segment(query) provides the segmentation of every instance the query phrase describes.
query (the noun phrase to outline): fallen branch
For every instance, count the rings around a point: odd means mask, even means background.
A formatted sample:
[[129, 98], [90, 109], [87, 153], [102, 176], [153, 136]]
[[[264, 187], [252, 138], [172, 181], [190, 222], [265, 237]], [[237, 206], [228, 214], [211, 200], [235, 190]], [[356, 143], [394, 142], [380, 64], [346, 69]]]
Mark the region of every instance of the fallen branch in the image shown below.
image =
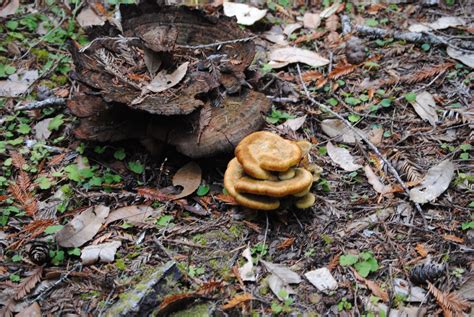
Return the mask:
[[428, 43], [434, 45], [443, 44], [459, 50], [463, 50], [472, 51], [474, 48], [474, 43], [470, 42], [459, 42], [454, 45], [448, 42], [450, 40], [442, 36], [439, 36], [429, 32], [406, 32], [372, 27], [361, 25], [352, 26], [349, 17], [344, 15], [341, 19], [342, 24], [343, 34], [350, 33], [352, 29], [356, 33], [361, 35], [370, 36], [378, 38], [393, 38], [397, 40], [403, 40], [415, 43]]
[[[301, 71], [298, 63], [297, 68], [300, 81], [302, 86], [309, 101], [320, 108], [322, 110], [330, 113], [341, 121], [372, 149], [373, 152], [387, 165], [388, 169], [391, 173], [396, 179], [406, 193], [409, 197], [410, 193], [408, 188], [392, 164], [382, 154], [374, 144], [365, 136], [352, 126], [350, 122], [348, 121], [342, 116], [325, 105], [317, 101], [313, 98], [311, 96], [302, 77]], [[414, 203], [418, 211], [422, 217], [423, 221], [426, 227], [426, 220], [423, 211], [418, 203]]]
[[191, 49], [195, 49], [210, 48], [223, 45], [229, 44], [233, 44], [241, 42], [245, 42], [257, 38], [257, 36], [250, 36], [252, 37], [241, 38], [233, 40], [223, 41], [209, 44], [195, 45], [178, 45], [176, 46], [180, 48]]
[[44, 100], [32, 102], [24, 105], [23, 106], [19, 106], [15, 108], [16, 111], [29, 110], [42, 109], [48, 107], [65, 106], [66, 102], [64, 98], [51, 97]]

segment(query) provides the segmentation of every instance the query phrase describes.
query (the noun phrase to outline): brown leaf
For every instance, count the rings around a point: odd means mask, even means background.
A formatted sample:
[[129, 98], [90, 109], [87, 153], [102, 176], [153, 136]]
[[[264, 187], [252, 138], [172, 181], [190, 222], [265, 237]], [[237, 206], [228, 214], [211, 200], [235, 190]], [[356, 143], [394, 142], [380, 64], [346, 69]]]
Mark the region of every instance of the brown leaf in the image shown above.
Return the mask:
[[428, 252], [423, 244], [417, 244], [415, 248], [415, 249], [420, 256], [422, 257], [426, 257], [428, 254]]
[[354, 275], [357, 280], [364, 283], [372, 292], [375, 296], [379, 297], [383, 300], [381, 301], [387, 302], [389, 301], [389, 297], [388, 293], [379, 286], [376, 282], [363, 278], [355, 269], [351, 268], [352, 271]]
[[184, 293], [180, 294], [174, 294], [166, 296], [164, 298], [159, 307], [160, 310], [163, 310], [170, 305], [182, 303], [184, 301], [188, 302], [191, 298], [192, 299], [200, 297], [197, 293]]
[[333, 79], [337, 79], [354, 71], [357, 67], [357, 65], [347, 64], [339, 64], [341, 65], [336, 65], [336, 67], [329, 73], [328, 78]]
[[24, 309], [17, 314], [16, 315], [15, 317], [40, 317], [42, 316], [41, 312], [41, 308], [37, 302], [34, 302], [29, 306]]
[[282, 249], [286, 249], [288, 248], [294, 243], [295, 239], [296, 238], [289, 238], [287, 239], [286, 239], [277, 245], [276, 248], [282, 250]]
[[339, 26], [339, 17], [336, 15], [331, 15], [326, 21], [325, 26], [326, 24], [326, 29], [332, 32], [338, 31], [337, 30]]
[[156, 189], [141, 187], [143, 188], [137, 188], [137, 194], [146, 198], [149, 199], [157, 201], [168, 201], [174, 199], [174, 197], [165, 194], [160, 191], [161, 190]]
[[107, 225], [112, 222], [120, 220], [124, 220], [129, 223], [143, 223], [147, 218], [151, 216], [158, 215], [159, 211], [149, 206], [143, 205], [133, 205], [124, 207], [114, 210], [110, 213], [106, 219], [105, 224]]
[[169, 74], [164, 70], [158, 73], [153, 79], [150, 84], [146, 86], [146, 89], [151, 91], [155, 93], [161, 92], [173, 87], [179, 83], [183, 79], [187, 72], [189, 62], [186, 62], [181, 65], [173, 72]]
[[253, 300], [253, 296], [249, 293], [242, 293], [244, 294], [239, 294], [233, 297], [229, 302], [222, 306], [222, 309], [225, 310], [233, 308], [244, 303], [248, 301]]
[[464, 243], [464, 239], [456, 236], [454, 235], [449, 234], [445, 234], [444, 236], [443, 234], [443, 239], [447, 241], [455, 242], [456, 243]]
[[386, 194], [392, 191], [392, 186], [382, 184], [378, 177], [377, 176], [373, 171], [369, 165], [365, 165], [364, 168], [365, 173], [368, 180], [369, 184], [371, 184], [375, 191], [381, 194]]
[[310, 29], [314, 29], [318, 28], [321, 23], [321, 19], [319, 15], [320, 14], [306, 12], [303, 17], [303, 22], [304, 28]]
[[305, 82], [308, 82], [317, 80], [323, 78], [323, 74], [321, 72], [314, 70], [310, 70], [312, 71], [307, 71], [303, 73], [302, 72], [302, 77]]
[[201, 182], [202, 174], [200, 166], [194, 162], [189, 162], [189, 163], [180, 168], [174, 176], [173, 179], [173, 186], [182, 186], [183, 188], [182, 192], [174, 196], [173, 199], [179, 199], [190, 195], [196, 191], [199, 186]]
[[41, 279], [41, 276], [43, 272], [43, 268], [44, 267], [40, 266], [32, 272], [32, 274], [24, 279], [17, 287], [15, 297], [16, 301], [21, 299], [32, 290]]
[[55, 238], [59, 245], [63, 247], [77, 247], [81, 246], [90, 240], [97, 234], [109, 213], [110, 208], [102, 205], [99, 205], [94, 207], [90, 207], [80, 214], [75, 216], [66, 226], [56, 233]]

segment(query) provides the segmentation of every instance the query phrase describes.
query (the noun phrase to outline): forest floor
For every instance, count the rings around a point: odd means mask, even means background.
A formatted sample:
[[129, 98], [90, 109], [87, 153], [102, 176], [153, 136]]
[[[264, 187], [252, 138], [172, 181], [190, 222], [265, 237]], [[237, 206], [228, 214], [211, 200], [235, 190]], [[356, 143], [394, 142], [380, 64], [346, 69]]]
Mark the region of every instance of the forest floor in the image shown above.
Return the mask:
[[[314, 206], [303, 211], [290, 207], [273, 212], [258, 212], [237, 206], [223, 191], [223, 175], [231, 154], [196, 161], [203, 173], [192, 176], [199, 186], [195, 192], [177, 201], [164, 199], [160, 194], [172, 186], [172, 178], [190, 159], [167, 147], [157, 159], [136, 141], [98, 143], [78, 140], [72, 133], [78, 121], [63, 104], [77, 90], [77, 82], [68, 75], [75, 69], [67, 42], [70, 38], [82, 45], [89, 43], [81, 24], [112, 17], [120, 0], [90, 5], [77, 1], [25, 4], [13, 0], [4, 2], [0, 10], [0, 93], [5, 97], [0, 100], [0, 316], [40, 316], [95, 316], [105, 314], [130, 289], [158, 269], [167, 278], [155, 280], [154, 307], [140, 307], [164, 316], [188, 308], [188, 315], [261, 315], [301, 313], [312, 315], [414, 316], [431, 315], [459, 316], [469, 313], [474, 297], [473, 253], [474, 225], [474, 183], [472, 146], [474, 114], [471, 89], [474, 79], [472, 42], [474, 37], [473, 10], [468, 1], [453, 1], [425, 7], [421, 1], [405, 4], [335, 4], [321, 0], [310, 6], [286, 0], [268, 1], [259, 7], [268, 10], [264, 18], [244, 29], [254, 34], [257, 52], [253, 65], [261, 74], [256, 88], [273, 101], [264, 128], [290, 139], [306, 139], [313, 144], [309, 159], [323, 168], [319, 181], [311, 189], [317, 198]], [[309, 67], [296, 52], [290, 54], [301, 62], [272, 69], [269, 54], [278, 43], [289, 47], [299, 47], [315, 52], [329, 62], [320, 67]], [[70, 243], [60, 242], [58, 233], [82, 212], [83, 232], [67, 232]], [[103, 248], [103, 258], [84, 264], [85, 249], [96, 244]], [[360, 38], [349, 45], [364, 56], [357, 64], [348, 64], [347, 44], [351, 35]], [[403, 40], [398, 36], [423, 23], [427, 37]], [[363, 139], [335, 118], [334, 112], [364, 135]], [[222, 6], [207, 6], [210, 15], [223, 16]], [[78, 21], [78, 13], [93, 7], [93, 15]], [[325, 274], [323, 281], [307, 273], [318, 269]], [[396, 32], [382, 37], [374, 29]], [[35, 102], [48, 99], [46, 108]], [[352, 32], [342, 32], [350, 23]]]

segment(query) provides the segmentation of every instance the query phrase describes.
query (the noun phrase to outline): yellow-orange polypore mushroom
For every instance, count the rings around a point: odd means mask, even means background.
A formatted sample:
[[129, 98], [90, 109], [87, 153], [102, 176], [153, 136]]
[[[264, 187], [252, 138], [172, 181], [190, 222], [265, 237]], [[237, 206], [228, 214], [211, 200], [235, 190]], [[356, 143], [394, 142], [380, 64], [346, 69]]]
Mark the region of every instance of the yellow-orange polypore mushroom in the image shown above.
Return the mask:
[[241, 205], [252, 209], [263, 210], [272, 210], [276, 209], [280, 206], [280, 202], [278, 199], [270, 197], [253, 195], [251, 194], [243, 194], [236, 191], [235, 187], [235, 183], [245, 175], [243, 168], [236, 158], [233, 158], [228, 164], [224, 177], [224, 185], [228, 193]]
[[234, 186], [236, 191], [240, 193], [246, 193], [274, 197], [283, 197], [302, 192], [310, 186], [313, 180], [312, 174], [303, 168], [295, 168], [295, 175], [292, 179], [275, 181], [269, 180], [260, 180], [245, 176], [237, 180]]
[[295, 206], [300, 209], [305, 209], [311, 207], [315, 202], [315, 195], [311, 193], [308, 193], [299, 199], [295, 202]]
[[235, 154], [238, 160], [243, 167], [245, 173], [255, 178], [265, 180], [275, 180], [278, 178], [270, 172], [272, 171], [281, 172], [287, 171], [291, 167], [297, 165], [301, 159], [303, 154], [301, 148], [294, 142], [285, 139], [273, 133], [264, 131], [260, 131], [251, 134], [244, 138], [238, 145], [235, 150]]

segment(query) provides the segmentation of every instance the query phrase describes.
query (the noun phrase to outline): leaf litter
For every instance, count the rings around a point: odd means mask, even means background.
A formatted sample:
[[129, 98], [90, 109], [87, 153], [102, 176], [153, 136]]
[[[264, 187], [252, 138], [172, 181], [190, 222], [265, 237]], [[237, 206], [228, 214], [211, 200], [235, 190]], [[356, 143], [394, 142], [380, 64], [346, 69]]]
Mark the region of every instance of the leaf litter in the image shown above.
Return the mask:
[[[71, 67], [70, 56], [56, 34], [79, 31], [55, 13], [41, 7], [21, 5], [5, 22], [8, 36], [25, 36], [29, 40], [1, 42], [7, 57], [15, 57], [0, 64], [1, 81], [16, 80], [25, 69], [37, 70], [38, 78], [24, 84], [19, 97], [0, 100], [1, 121], [0, 162], [4, 171], [0, 178], [0, 243], [8, 249], [0, 266], [2, 289], [25, 284], [23, 298], [1, 297], [1, 311], [23, 311], [31, 302], [24, 301], [40, 295], [35, 312], [53, 315], [60, 299], [75, 306], [69, 310], [77, 314], [97, 314], [105, 311], [91, 300], [85, 311], [78, 294], [92, 294], [109, 307], [127, 286], [103, 293], [104, 276], [110, 276], [116, 286], [144, 271], [160, 269], [168, 260], [175, 260], [185, 276], [178, 288], [166, 292], [166, 310], [184, 307], [202, 286], [217, 313], [270, 314], [383, 313], [416, 315], [418, 307], [405, 300], [392, 306], [382, 303], [389, 288], [398, 290], [395, 299], [402, 298], [407, 285], [418, 295], [405, 298], [418, 300], [424, 291], [434, 295], [423, 300], [420, 313], [462, 314], [467, 310], [460, 296], [469, 273], [469, 248], [473, 227], [469, 212], [473, 206], [468, 190], [473, 187], [469, 167], [473, 152], [470, 143], [469, 69], [472, 58], [465, 36], [471, 31], [459, 18], [459, 5], [427, 8], [418, 3], [389, 5], [384, 4], [362, 5], [352, 10], [348, 4], [312, 5], [305, 8], [282, 1], [259, 5], [267, 13], [246, 30], [251, 41], [240, 35], [228, 39], [230, 48], [245, 43], [258, 46], [251, 71], [213, 86], [209, 94], [198, 94], [199, 105], [175, 126], [184, 131], [194, 131], [198, 143], [216, 128], [213, 114], [223, 107], [239, 108], [227, 100], [251, 86], [274, 103], [275, 108], [296, 118], [262, 127], [288, 135], [293, 140], [307, 139], [314, 145], [309, 158], [300, 164], [319, 164], [324, 170], [310, 191], [317, 196], [315, 208], [301, 212], [289, 208], [273, 214], [257, 213], [241, 208], [222, 191], [222, 174], [227, 159], [218, 156], [198, 161], [203, 170], [185, 181], [187, 196], [172, 201], [173, 175], [189, 160], [167, 148], [151, 157], [138, 144], [78, 141], [69, 132], [77, 121], [65, 110], [57, 106], [16, 112], [16, 106], [56, 95], [67, 99], [76, 95], [77, 80], [65, 77]], [[141, 46], [135, 47], [140, 71], [131, 70], [122, 77], [106, 82], [112, 99], [124, 91], [109, 89], [127, 86], [121, 82], [129, 75], [141, 89], [159, 74], [169, 76], [183, 63], [189, 62], [185, 76], [174, 86], [154, 94], [174, 98], [193, 73], [218, 74], [244, 63], [220, 46], [216, 27], [209, 42], [199, 40], [174, 47], [172, 66], [166, 54], [149, 52]], [[285, 274], [263, 274], [266, 265], [256, 259], [280, 266], [289, 275], [303, 275], [310, 268], [327, 268], [338, 285], [329, 295], [315, 290], [308, 278], [292, 284], [285, 282]], [[390, 36], [378, 36], [380, 30], [397, 32], [408, 23], [431, 24], [437, 37], [448, 38], [450, 45], [431, 43], [429, 35], [422, 42], [392, 41]], [[379, 263], [376, 272], [365, 272], [357, 290], [349, 267], [340, 267], [338, 259], [352, 250], [371, 251]], [[73, 229], [67, 248], [54, 244], [54, 228], [70, 227], [84, 212], [84, 206], [109, 206], [110, 215], [90, 216], [95, 221], [85, 226], [83, 238]], [[344, 173], [332, 161], [334, 145], [328, 150], [327, 143], [349, 145], [365, 168]], [[365, 61], [348, 66], [344, 59], [346, 14], [352, 24], [352, 34], [362, 39]], [[278, 70], [269, 70], [269, 53], [278, 48], [261, 40], [264, 30], [270, 30], [279, 48], [297, 48], [306, 51], [300, 56], [282, 58]], [[134, 119], [119, 115], [121, 108], [107, 104], [105, 117], [116, 123], [139, 123], [126, 131], [148, 130], [149, 115]], [[405, 185], [412, 189], [408, 198], [394, 174], [354, 130], [367, 137], [395, 168]], [[296, 71], [299, 66], [311, 96], [354, 125], [350, 129], [340, 118], [308, 102]], [[77, 269], [74, 264], [80, 264], [79, 251], [94, 250], [100, 252], [104, 246], [106, 263], [93, 256], [94, 265]], [[30, 252], [47, 254], [44, 272], [33, 284]], [[94, 13], [110, 21], [116, 5], [93, 4]], [[217, 1], [206, 8], [214, 22], [225, 18]], [[253, 281], [239, 281], [238, 269], [252, 264]], [[63, 116], [55, 129], [46, 130], [41, 120]], [[433, 257], [450, 270], [420, 264]], [[109, 131], [112, 137], [124, 130], [118, 126], [89, 132]], [[189, 61], [181, 58], [188, 50], [203, 58]], [[131, 174], [127, 163], [140, 161], [142, 168]], [[316, 30], [303, 23], [306, 14], [313, 14], [314, 24]], [[32, 49], [24, 43], [37, 43], [36, 22], [43, 37]], [[51, 281], [48, 292], [40, 288], [42, 278]], [[174, 125], [173, 115], [155, 126]], [[211, 104], [206, 102], [211, 94], [225, 99]], [[27, 242], [35, 242], [33, 250], [22, 250]], [[120, 253], [108, 246], [116, 244], [121, 240]], [[234, 267], [234, 277], [220, 268]], [[193, 195], [202, 183], [207, 191]], [[238, 257], [248, 244], [247, 258]], [[331, 62], [312, 67], [321, 61], [322, 56]], [[225, 288], [210, 285], [225, 280]], [[65, 172], [74, 170], [67, 165], [78, 165], [73, 175]], [[93, 97], [98, 88], [83, 93]], [[210, 44], [211, 48], [186, 48]], [[231, 152], [235, 141], [226, 141]], [[446, 277], [450, 280], [449, 288], [442, 283]], [[414, 101], [406, 95], [415, 91]], [[23, 153], [23, 161], [13, 152]], [[68, 277], [55, 284], [59, 276]], [[171, 27], [165, 38], [174, 34]], [[421, 203], [421, 212], [413, 201]], [[248, 76], [260, 69], [258, 76]], [[346, 160], [355, 163], [352, 155]], [[421, 174], [426, 178], [419, 184]]]

